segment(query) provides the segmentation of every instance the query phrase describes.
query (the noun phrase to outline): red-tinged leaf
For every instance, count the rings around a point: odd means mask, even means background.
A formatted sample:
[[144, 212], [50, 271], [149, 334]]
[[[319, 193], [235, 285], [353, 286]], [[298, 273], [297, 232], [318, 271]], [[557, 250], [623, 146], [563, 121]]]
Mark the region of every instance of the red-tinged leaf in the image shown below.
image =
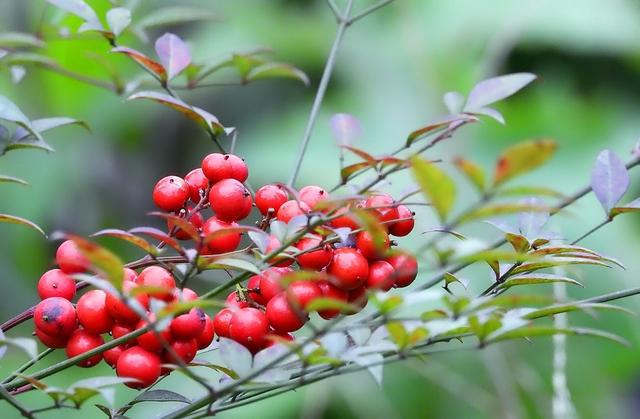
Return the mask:
[[506, 289], [514, 286], [529, 285], [533, 285], [555, 283], [561, 282], [576, 285], [583, 287], [583, 285], [579, 282], [570, 278], [549, 274], [534, 274], [532, 275], [523, 275], [511, 277], [499, 285], [497, 289]]
[[455, 166], [470, 180], [472, 184], [478, 191], [482, 193], [485, 191], [486, 183], [486, 177], [485, 172], [480, 166], [473, 162], [463, 158], [459, 157], [454, 160]]
[[505, 75], [492, 78], [481, 81], [471, 90], [464, 108], [465, 111], [473, 112], [483, 108], [491, 104], [504, 99], [512, 95], [526, 86], [536, 79], [536, 75], [529, 73], [516, 73]]
[[31, 228], [37, 231], [41, 234], [46, 238], [47, 236], [43, 230], [43, 229], [34, 223], [26, 219], [19, 217], [6, 214], [0, 214], [0, 223], [9, 223], [23, 225]]
[[579, 258], [557, 257], [535, 262], [525, 263], [512, 270], [512, 274], [528, 273], [543, 269], [551, 268], [559, 266], [572, 265], [578, 265], [582, 264], [606, 267], [610, 268], [610, 265], [602, 261]]
[[129, 230], [128, 232], [132, 234], [140, 235], [144, 235], [152, 237], [165, 243], [177, 251], [181, 254], [184, 254], [184, 250], [180, 244], [172, 237], [171, 237], [165, 232], [161, 230], [151, 227], [137, 227]]
[[615, 207], [611, 209], [610, 214], [612, 218], [618, 215], [626, 213], [635, 212], [640, 212], [640, 198], [639, 198], [627, 204], [620, 206]]
[[453, 115], [447, 116], [440, 120], [421, 128], [414, 131], [409, 134], [406, 141], [406, 145], [409, 146], [416, 141], [421, 139], [441, 129], [447, 128], [453, 123], [463, 121], [468, 122], [477, 121], [477, 118], [470, 115], [459, 114], [461, 115]]
[[371, 167], [371, 164], [367, 162], [360, 162], [345, 167], [340, 171], [341, 178], [343, 183], [346, 183], [350, 179], [352, 175], [361, 170], [365, 168]]
[[629, 174], [624, 164], [615, 153], [609, 150], [603, 150], [598, 156], [595, 164], [592, 170], [591, 185], [594, 193], [604, 209], [607, 216], [611, 216], [611, 212], [627, 190], [629, 185]]
[[125, 54], [128, 56], [144, 69], [161, 81], [167, 81], [167, 72], [165, 68], [161, 64], [142, 53], [134, 49], [127, 47], [116, 47], [111, 50], [112, 53], [120, 53]]
[[600, 256], [597, 252], [580, 246], [570, 245], [562, 245], [558, 246], [551, 246], [537, 249], [531, 254], [541, 255], [539, 256], [548, 255], [561, 255], [569, 253], [581, 253], [590, 254], [596, 256]]
[[521, 253], [527, 252], [530, 248], [530, 244], [526, 237], [522, 235], [511, 233], [506, 233], [505, 238], [512, 246], [516, 252]]
[[168, 80], [170, 80], [184, 70], [191, 63], [191, 56], [188, 48], [184, 41], [174, 34], [170, 33], [166, 33], [156, 40], [155, 46], [156, 52], [163, 66], [166, 70]]
[[444, 221], [453, 207], [456, 195], [456, 189], [454, 181], [443, 171], [434, 164], [426, 161], [418, 156], [414, 156], [411, 161], [413, 175], [429, 203], [430, 202], [436, 210], [441, 221]]
[[175, 226], [189, 236], [192, 240], [196, 241], [200, 241], [200, 235], [198, 231], [191, 222], [182, 217], [172, 214], [160, 212], [152, 212], [148, 214], [156, 216], [163, 218], [171, 223], [171, 225]]
[[515, 145], [505, 150], [498, 160], [495, 171], [494, 185], [499, 185], [517, 176], [533, 170], [546, 162], [554, 153], [557, 147], [557, 143], [551, 139], [540, 139], [538, 140], [526, 141]]
[[117, 238], [123, 240], [140, 248], [146, 252], [152, 255], [158, 255], [158, 249], [154, 246], [142, 238], [134, 235], [126, 231], [121, 230], [117, 229], [105, 229], [95, 233], [90, 236], [93, 237], [98, 237], [105, 236]]
[[209, 132], [217, 136], [225, 132], [225, 128], [221, 125], [216, 117], [204, 110], [186, 103], [169, 95], [151, 91], [145, 91], [134, 94], [127, 98], [127, 100], [142, 99], [150, 99], [176, 110], [182, 113], [202, 126]]
[[396, 165], [403, 165], [409, 168], [410, 164], [411, 163], [407, 160], [399, 158], [392, 156], [383, 156], [376, 159], [381, 164], [381, 166]]
[[378, 160], [370, 154], [365, 151], [353, 146], [345, 145], [341, 145], [340, 147], [350, 151], [358, 156], [364, 160], [368, 163], [373, 166], [373, 165], [377, 164]]

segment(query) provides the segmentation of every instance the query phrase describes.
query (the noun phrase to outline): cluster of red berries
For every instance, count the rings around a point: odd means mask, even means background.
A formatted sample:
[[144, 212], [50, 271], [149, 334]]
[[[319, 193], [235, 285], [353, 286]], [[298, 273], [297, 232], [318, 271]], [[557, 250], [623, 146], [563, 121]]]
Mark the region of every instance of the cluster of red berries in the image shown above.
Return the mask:
[[[38, 293], [42, 300], [36, 307], [34, 312], [35, 334], [45, 346], [52, 348], [65, 348], [68, 358], [83, 354], [106, 343], [102, 335], [107, 334], [116, 339], [146, 326], [148, 321], [155, 321], [154, 313], [147, 312], [144, 319], [121, 297], [99, 289], [89, 290], [80, 297], [75, 305], [71, 301], [76, 295], [76, 284], [71, 275], [85, 272], [91, 264], [72, 240], [61, 243], [56, 253], [56, 262], [60, 268], [47, 271], [39, 280]], [[171, 368], [162, 364], [190, 363], [198, 350], [210, 345], [214, 337], [213, 320], [199, 308], [193, 308], [185, 313], [177, 313], [166, 330], [158, 333], [150, 330], [140, 335], [136, 339], [94, 355], [78, 363], [82, 367], [96, 366], [102, 359], [115, 369], [118, 376], [135, 379], [125, 384], [134, 388], [147, 387], [155, 382], [161, 374], [171, 373]], [[168, 305], [196, 300], [199, 296], [189, 288], [177, 289], [173, 275], [162, 267], [150, 266], [138, 273], [125, 267], [123, 287], [124, 294], [135, 301], [141, 310], [148, 310], [150, 297], [165, 301]], [[139, 285], [155, 291], [149, 292], [134, 292]]]

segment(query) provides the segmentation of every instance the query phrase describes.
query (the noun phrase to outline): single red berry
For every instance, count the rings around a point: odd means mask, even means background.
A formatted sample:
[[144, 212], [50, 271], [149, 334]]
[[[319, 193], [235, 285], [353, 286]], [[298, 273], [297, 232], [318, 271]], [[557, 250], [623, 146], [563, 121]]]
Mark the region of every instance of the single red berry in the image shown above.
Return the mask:
[[234, 179], [224, 179], [214, 184], [211, 189], [209, 195], [209, 201], [212, 209], [215, 213], [218, 219], [229, 222], [241, 220], [247, 217], [251, 211], [252, 205], [252, 201], [250, 193], [242, 183]]
[[315, 209], [318, 204], [319, 203], [329, 198], [328, 192], [319, 186], [310, 185], [302, 188], [299, 192], [299, 200], [307, 204], [310, 209]]
[[283, 268], [273, 267], [264, 271], [261, 275], [259, 289], [263, 300], [262, 304], [265, 304], [277, 294], [284, 290], [284, 288], [281, 284], [281, 279], [283, 276], [293, 272], [290, 268]]
[[56, 262], [62, 271], [67, 274], [81, 273], [86, 271], [91, 266], [90, 262], [84, 254], [80, 250], [73, 240], [65, 240], [58, 248], [56, 252]]
[[53, 269], [44, 273], [39, 280], [37, 287], [38, 293], [41, 299], [45, 299], [51, 297], [59, 297], [71, 300], [75, 296], [76, 290], [76, 283], [72, 278], [59, 269]]
[[413, 218], [415, 214], [405, 205], [400, 205], [397, 207], [398, 213], [398, 220], [401, 220], [393, 223], [389, 225], [389, 230], [390, 234], [398, 237], [402, 237], [407, 235], [413, 230], [415, 222]]
[[[193, 213], [190, 218], [187, 222], [191, 224], [196, 230], [200, 230], [204, 224], [204, 220], [203, 216], [201, 212]], [[193, 238], [187, 233], [183, 230], [178, 228], [175, 233], [175, 237], [179, 240], [188, 240]], [[167, 220], [167, 227], [168, 231], [172, 231], [175, 225], [171, 220]], [[188, 211], [192, 211], [194, 207], [188, 207]]]
[[182, 314], [175, 317], [170, 324], [170, 328], [173, 338], [180, 340], [187, 340], [196, 338], [204, 330], [205, 324], [205, 314], [200, 308], [192, 308], [188, 313]]
[[[107, 293], [106, 298], [106, 307], [109, 314], [116, 322], [127, 325], [136, 324], [140, 318], [138, 314], [131, 308], [127, 304], [119, 295], [115, 295], [111, 293]], [[149, 301], [147, 293], [138, 293], [133, 299], [137, 301], [143, 309], [147, 309]], [[124, 295], [130, 295], [133, 289], [134, 289], [140, 285], [130, 281], [123, 281], [123, 291]]]
[[294, 342], [294, 336], [290, 333], [279, 333], [273, 330], [265, 337], [265, 348], [270, 347], [276, 344], [284, 342]]
[[397, 204], [391, 195], [384, 193], [380, 193], [370, 196], [365, 203], [365, 207], [369, 208], [373, 208], [372, 211], [381, 222], [390, 222], [399, 218], [398, 213]]
[[418, 264], [416, 258], [408, 253], [403, 251], [398, 251], [385, 259], [394, 267], [395, 271], [393, 275], [394, 281], [395, 281], [394, 286], [400, 288], [410, 285], [416, 278], [418, 270]]
[[183, 288], [181, 291], [181, 298], [178, 300], [188, 302], [197, 300], [199, 297], [197, 293], [193, 290], [189, 288]]
[[124, 268], [124, 280], [126, 281], [130, 281], [136, 283], [137, 283], [138, 279], [138, 276], [136, 271], [130, 268]]
[[245, 182], [248, 177], [248, 169], [247, 165], [243, 159], [237, 156], [232, 154], [227, 155], [227, 160], [231, 170], [231, 178], [238, 180], [240, 182]]
[[259, 290], [261, 276], [257, 275], [252, 275], [249, 279], [247, 283], [247, 288], [248, 292], [247, 293], [250, 298], [258, 304], [265, 305], [267, 302], [263, 297]]
[[322, 238], [317, 235], [308, 235], [297, 242], [296, 247], [302, 252], [306, 251], [310, 249], [320, 247], [319, 249], [301, 254], [295, 257], [301, 268], [319, 271], [329, 264], [333, 255], [333, 248], [329, 245], [321, 246]]
[[201, 193], [203, 193], [208, 189], [209, 183], [209, 179], [205, 175], [201, 168], [197, 168], [192, 170], [186, 175], [184, 179], [189, 187], [189, 195], [192, 202], [196, 204], [200, 202], [201, 198]]
[[293, 307], [288, 300], [286, 293], [283, 292], [273, 297], [266, 306], [266, 316], [270, 326], [278, 333], [284, 333], [296, 331], [304, 325], [307, 317], [305, 313]]
[[126, 349], [123, 345], [120, 345], [107, 350], [102, 354], [105, 362], [113, 368], [115, 368], [118, 360], [121, 355]]
[[365, 283], [369, 273], [369, 267], [368, 262], [357, 250], [350, 248], [341, 248], [335, 250], [332, 260], [327, 269], [327, 272], [334, 277], [334, 285], [342, 289], [347, 290], [355, 289], [361, 286]]
[[[129, 334], [135, 330], [135, 325], [127, 325], [115, 324], [111, 330], [111, 335], [113, 339], [117, 339]], [[136, 342], [135, 338], [132, 340], [130, 340], [123, 344], [125, 347], [134, 346], [135, 342]]]
[[77, 323], [76, 310], [70, 301], [60, 297], [51, 297], [39, 302], [34, 311], [34, 322], [36, 327], [42, 332], [50, 336], [54, 336], [65, 337], [70, 336], [77, 327]]
[[[70, 358], [83, 354], [104, 344], [103, 338], [97, 334], [93, 334], [86, 330], [82, 329], [77, 329], [70, 337], [67, 343], [66, 350], [67, 357]], [[102, 359], [102, 353], [99, 353], [79, 362], [78, 361], [77, 365], [84, 368], [92, 367], [99, 363]]]
[[[348, 291], [343, 290], [338, 288], [332, 284], [328, 281], [318, 281], [317, 284], [322, 292], [322, 297], [344, 303], [348, 302]], [[328, 320], [335, 317], [340, 313], [340, 309], [326, 309], [318, 311], [318, 314], [323, 318]]]
[[234, 312], [233, 310], [228, 308], [224, 308], [215, 315], [213, 320], [215, 332], [218, 336], [223, 337], [230, 337], [229, 330], [230, 322]]
[[[137, 342], [139, 346], [149, 351], [159, 353], [164, 349], [163, 342], [159, 339], [158, 334], [168, 345], [173, 341], [169, 327], [164, 330], [159, 332], [155, 332], [151, 329], [137, 337]], [[136, 326], [136, 329], [140, 329], [144, 327], [148, 324], [144, 319], [141, 319]], [[151, 312], [148, 316], [151, 322], [155, 321], [155, 315]]]
[[160, 358], [154, 353], [148, 351], [141, 347], [132, 347], [123, 352], [119, 358], [116, 367], [116, 372], [119, 377], [131, 378], [138, 381], [132, 382], [124, 383], [129, 387], [138, 389], [148, 387], [154, 383], [160, 377], [161, 363]]
[[138, 276], [138, 283], [144, 286], [157, 288], [159, 290], [155, 290], [148, 293], [149, 297], [170, 301], [173, 299], [173, 291], [176, 285], [175, 280], [172, 274], [164, 268], [157, 266], [151, 266], [144, 269]]
[[187, 364], [194, 359], [198, 349], [196, 339], [192, 338], [193, 339], [175, 341], [171, 343], [171, 347], [179, 359], [177, 359], [168, 351], [164, 351], [162, 358], [165, 362], [172, 364], [180, 364], [180, 360], [181, 361]]
[[[284, 252], [273, 258], [271, 262], [273, 266], [282, 267], [286, 267], [291, 265], [295, 261], [291, 258], [284, 256]], [[278, 249], [282, 246], [280, 241], [275, 236], [271, 235], [269, 239], [268, 245], [265, 251], [265, 254], [269, 254], [274, 251]]]
[[[356, 230], [360, 228], [360, 224], [357, 218], [350, 210], [350, 209], [353, 204], [342, 208], [337, 209], [335, 215], [338, 216], [330, 221], [330, 225], [334, 228], [348, 228], [352, 230]], [[355, 204], [355, 208], [360, 208], [364, 207], [364, 202], [359, 202]]]
[[236, 250], [240, 243], [242, 238], [241, 232], [236, 230], [226, 231], [225, 230], [238, 228], [238, 224], [234, 222], [229, 222], [223, 221], [214, 216], [208, 219], [203, 226], [203, 233], [205, 237], [205, 244], [210, 251], [214, 254], [227, 253]]
[[379, 289], [383, 291], [389, 291], [393, 287], [395, 279], [393, 275], [395, 271], [394, 267], [389, 263], [385, 261], [375, 261], [369, 267], [369, 275], [366, 284], [367, 288], [372, 289]]
[[346, 314], [355, 314], [360, 311], [368, 304], [367, 288], [363, 286], [356, 289], [349, 291], [348, 302], [354, 306], [358, 307], [358, 310]]
[[213, 321], [209, 316], [205, 314], [205, 326], [202, 332], [196, 337], [196, 341], [199, 349], [205, 349], [210, 345], [213, 340], [215, 333], [215, 329]]
[[267, 215], [271, 209], [275, 215], [283, 204], [288, 201], [288, 192], [280, 185], [269, 184], [258, 189], [255, 194], [255, 202], [257, 207], [263, 216]]
[[238, 310], [234, 312], [229, 325], [229, 334], [232, 339], [248, 348], [249, 350], [254, 351], [259, 350], [262, 346], [264, 339], [268, 332], [269, 326], [266, 316], [261, 310], [249, 307]]
[[234, 291], [228, 295], [225, 301], [225, 307], [229, 308], [234, 311], [238, 309], [249, 307], [250, 305], [248, 302], [241, 299], [236, 291]]
[[295, 200], [289, 200], [281, 205], [277, 212], [277, 219], [283, 222], [288, 223], [292, 219], [297, 216], [303, 215], [309, 213], [311, 210], [307, 204], [303, 202], [299, 202]]
[[36, 327], [35, 330], [35, 334], [44, 345], [50, 348], [60, 349], [61, 348], [65, 348], [67, 344], [69, 338], [68, 336], [52, 335], [47, 334], [42, 331]]
[[204, 157], [201, 167], [204, 174], [209, 180], [213, 184], [220, 181], [220, 180], [232, 178], [232, 170], [228, 155], [224, 155], [219, 153], [212, 153]]
[[77, 316], [80, 323], [88, 332], [95, 334], [100, 334], [109, 332], [113, 326], [113, 320], [106, 306], [106, 293], [101, 290], [91, 290], [80, 297], [76, 306]]
[[390, 247], [390, 240], [387, 233], [380, 231], [379, 235], [374, 235], [368, 231], [362, 231], [356, 235], [356, 247], [365, 258], [369, 260], [377, 260], [384, 257]]
[[322, 291], [316, 282], [308, 280], [298, 280], [300, 281], [295, 281], [289, 284], [286, 290], [286, 294], [289, 301], [294, 307], [303, 309], [305, 310], [311, 302], [323, 296]]
[[188, 185], [182, 178], [175, 176], [167, 176], [158, 181], [153, 190], [153, 200], [157, 207], [165, 211], [170, 212], [178, 211], [182, 208], [189, 197], [190, 190]]

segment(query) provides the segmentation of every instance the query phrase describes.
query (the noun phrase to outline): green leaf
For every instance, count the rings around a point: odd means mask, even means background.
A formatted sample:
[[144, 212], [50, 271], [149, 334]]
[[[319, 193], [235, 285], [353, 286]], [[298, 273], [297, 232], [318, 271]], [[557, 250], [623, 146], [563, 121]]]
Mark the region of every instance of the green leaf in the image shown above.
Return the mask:
[[511, 244], [515, 251], [519, 253], [523, 253], [527, 252], [530, 248], [530, 244], [526, 237], [522, 235], [513, 233], [505, 233], [505, 239]]
[[595, 303], [568, 303], [566, 304], [559, 304], [546, 307], [527, 313], [523, 317], [531, 320], [555, 315], [557, 314], [570, 312], [580, 310], [600, 309], [607, 310], [615, 310], [624, 312], [635, 316], [634, 312], [625, 308], [609, 304]]
[[340, 174], [342, 182], [345, 183], [351, 178], [351, 176], [362, 169], [367, 168], [372, 166], [369, 162], [359, 162], [345, 167], [341, 170]]
[[546, 196], [554, 198], [561, 198], [565, 197], [565, 195], [553, 189], [545, 187], [527, 186], [516, 186], [512, 187], [506, 187], [497, 189], [494, 193], [497, 196], [523, 196], [527, 197], [534, 196]]
[[131, 405], [143, 402], [177, 402], [182, 403], [189, 404], [193, 401], [178, 393], [169, 390], [159, 389], [155, 389], [153, 390], [149, 390], [144, 392], [139, 395], [129, 403]]
[[390, 322], [385, 325], [386, 328], [392, 341], [401, 349], [405, 348], [408, 343], [408, 334], [404, 326], [401, 322], [393, 321], [395, 322]]
[[580, 282], [567, 277], [549, 274], [537, 274], [533, 275], [524, 275], [511, 277], [504, 282], [498, 285], [498, 289], [507, 289], [514, 286], [529, 285], [533, 285], [555, 283], [566, 283], [583, 286]]
[[134, 49], [127, 47], [116, 47], [111, 50], [112, 53], [121, 53], [126, 55], [157, 79], [163, 82], [167, 81], [167, 73], [165, 69], [161, 64], [142, 53]]
[[482, 193], [485, 191], [486, 183], [486, 177], [485, 172], [482, 167], [471, 161], [460, 157], [459, 157], [454, 160], [455, 166], [469, 179], [472, 184], [478, 191]]
[[46, 238], [47, 236], [44, 231], [44, 230], [34, 223], [26, 219], [20, 217], [4, 214], [0, 214], [0, 222], [18, 224], [27, 226], [37, 231], [41, 234]]
[[142, 28], [148, 28], [194, 22], [199, 21], [212, 20], [218, 18], [218, 16], [209, 10], [203, 8], [187, 7], [178, 6], [180, 7], [169, 7], [156, 9], [147, 14], [137, 22]]
[[461, 222], [466, 222], [474, 220], [492, 218], [492, 217], [510, 214], [516, 214], [524, 212], [542, 212], [546, 213], [554, 209], [547, 206], [533, 205], [525, 203], [499, 203], [495, 204], [488, 204], [466, 214], [461, 220]]
[[13, 346], [20, 349], [26, 353], [28, 357], [32, 359], [38, 357], [37, 344], [35, 339], [18, 337], [14, 338], [4, 337], [0, 339], [0, 344]]
[[512, 272], [514, 274], [527, 273], [535, 271], [559, 266], [584, 264], [591, 265], [601, 266], [610, 268], [611, 266], [604, 262], [596, 260], [563, 257], [561, 258], [553, 258], [535, 262], [525, 263], [515, 268]]
[[107, 13], [106, 16], [107, 23], [111, 31], [117, 38], [127, 26], [128, 27], [131, 22], [131, 12], [127, 8], [120, 7], [110, 9]]
[[506, 149], [499, 158], [495, 170], [494, 185], [499, 185], [519, 175], [521, 175], [534, 169], [545, 163], [554, 153], [557, 147], [557, 143], [551, 139], [541, 139], [537, 140], [533, 140], [520, 143]]
[[198, 258], [198, 269], [205, 270], [225, 269], [244, 271], [253, 273], [257, 275], [261, 274], [260, 269], [253, 263], [247, 260], [235, 258], [223, 258], [211, 260], [207, 258]]
[[3, 33], [0, 33], [0, 48], [40, 48], [45, 46], [45, 43], [43, 41], [31, 34], [26, 33], [14, 32], [7, 32]]
[[456, 123], [463, 121], [466, 122], [470, 122], [477, 121], [477, 118], [470, 115], [459, 114], [461, 115], [451, 115], [444, 118], [440, 120], [425, 126], [410, 133], [407, 138], [406, 143], [407, 147], [411, 145], [417, 141], [442, 129], [449, 127], [451, 124]]
[[411, 166], [413, 175], [428, 201], [433, 205], [437, 212], [441, 221], [444, 221], [453, 207], [455, 199], [456, 191], [455, 184], [451, 178], [434, 164], [430, 163], [415, 155], [411, 160]]
[[640, 197], [630, 202], [630, 203], [612, 208], [610, 212], [610, 217], [612, 218], [618, 215], [625, 213], [636, 212], [640, 212]]
[[246, 75], [245, 80], [250, 81], [272, 78], [288, 78], [301, 81], [305, 86], [309, 86], [310, 82], [308, 76], [301, 70], [291, 65], [284, 63], [269, 62], [252, 68]]
[[559, 334], [600, 337], [626, 346], [630, 344], [624, 339], [614, 334], [599, 330], [586, 328], [556, 328], [549, 326], [529, 326], [508, 331], [493, 337], [486, 343], [493, 343], [501, 341], [522, 338], [527, 338], [539, 336], [550, 336]]
[[91, 237], [96, 237], [107, 236], [116, 238], [120, 239], [140, 248], [149, 254], [154, 255], [158, 255], [158, 249], [153, 245], [148, 242], [142, 238], [125, 231], [117, 229], [105, 229], [97, 232], [91, 235]]
[[22, 179], [15, 177], [3, 175], [0, 175], [0, 183], [15, 183], [23, 185], [29, 185], [27, 184], [29, 183]]
[[44, 142], [43, 138], [37, 130], [33, 127], [32, 123], [20, 109], [12, 102], [4, 96], [0, 95], [0, 119], [9, 120], [7, 121], [13, 122], [21, 126], [36, 137], [40, 141]]
[[[40, 133], [56, 128], [69, 125], [78, 125], [89, 131], [91, 130], [86, 122], [77, 119], [65, 117], [52, 117], [48, 118], [36, 119], [31, 121], [34, 129]], [[19, 141], [28, 137], [30, 133], [20, 127], [16, 131], [13, 136], [15, 140]]]

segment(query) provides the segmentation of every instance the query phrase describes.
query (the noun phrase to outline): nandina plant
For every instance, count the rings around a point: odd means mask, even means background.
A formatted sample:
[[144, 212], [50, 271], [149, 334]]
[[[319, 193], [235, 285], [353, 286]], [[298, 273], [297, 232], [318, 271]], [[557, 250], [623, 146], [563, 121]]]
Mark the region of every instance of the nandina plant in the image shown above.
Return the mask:
[[[136, 11], [116, 6], [100, 16], [83, 0], [48, 0], [51, 5], [80, 19], [79, 32], [94, 32], [111, 46], [106, 60], [127, 59], [139, 65], [145, 73], [104, 81], [67, 70], [40, 51], [48, 39], [25, 34], [0, 39], [2, 67], [54, 71], [130, 99], [148, 99], [177, 110], [200, 125], [213, 148], [185, 174], [166, 173], [146, 195], [156, 208], [149, 216], [162, 218], [167, 228], [137, 227], [127, 230], [106, 226], [88, 238], [72, 232], [54, 232], [49, 238], [59, 241], [53, 268], [43, 273], [36, 288], [41, 301], [2, 324], [0, 356], [8, 345], [21, 347], [31, 358], [1, 383], [0, 395], [15, 412], [27, 418], [48, 410], [93, 408], [86, 403], [101, 395], [94, 405], [110, 418], [134, 415], [137, 404], [170, 401], [180, 403], [179, 408], [156, 408], [162, 418], [203, 417], [268, 398], [324, 379], [365, 369], [380, 383], [384, 364], [447, 350], [473, 350], [506, 341], [554, 335], [589, 335], [625, 344], [625, 339], [603, 330], [572, 327], [554, 322], [566, 312], [617, 308], [606, 303], [640, 293], [640, 287], [570, 302], [518, 292], [524, 285], [580, 284], [562, 268], [571, 265], [622, 266], [616, 259], [578, 245], [581, 240], [613, 221], [620, 214], [639, 211], [639, 200], [620, 204], [629, 184], [629, 172], [640, 163], [637, 153], [626, 165], [608, 149], [597, 155], [589, 185], [571, 195], [561, 194], [551, 188], [513, 185], [513, 179], [546, 163], [557, 148], [554, 140], [542, 139], [513, 144], [499, 156], [490, 181], [484, 168], [465, 157], [435, 156], [437, 144], [450, 140], [461, 129], [488, 117], [504, 123], [503, 115], [489, 106], [516, 93], [537, 79], [532, 73], [509, 74], [481, 81], [466, 95], [452, 91], [443, 97], [449, 115], [411, 132], [385, 155], [374, 155], [352, 144], [361, 131], [359, 120], [348, 114], [336, 114], [329, 122], [341, 152], [341, 184], [325, 185], [321, 176], [312, 185], [299, 185], [297, 179], [345, 30], [392, 1], [383, 0], [359, 11], [347, 0], [343, 9], [328, 1], [339, 27], [315, 96], [292, 175], [287, 182], [259, 185], [251, 177], [251, 163], [234, 153], [238, 132], [203, 109], [191, 105], [175, 92], [206, 87], [208, 78], [224, 67], [234, 70], [241, 85], [272, 76], [309, 82], [304, 73], [291, 65], [271, 61], [260, 53], [236, 54], [221, 62], [198, 64], [181, 38], [168, 32], [155, 41], [155, 59], [145, 42], [144, 27], [181, 19], [179, 9], [161, 10], [136, 22]], [[0, 95], [2, 154], [22, 148], [52, 149], [43, 136], [46, 131], [67, 124], [87, 124], [72, 118], [29, 119], [9, 98]], [[571, 242], [545, 229], [547, 220], [592, 191], [605, 209], [602, 221]], [[417, 233], [414, 207], [429, 205], [439, 219], [417, 247], [407, 248], [400, 238]], [[478, 192], [477, 200], [459, 209], [456, 205], [456, 186], [445, 163], [452, 163]], [[122, 240], [144, 252], [138, 260], [126, 262], [93, 239], [105, 236]], [[69, 368], [87, 368], [86, 378], [64, 389], [48, 384], [48, 378]], [[475, 264], [487, 266], [492, 277], [471, 277], [486, 289], [474, 296], [458, 273]], [[179, 371], [182, 379], [202, 388], [195, 397], [163, 389], [163, 379]], [[402, 171], [410, 171], [418, 187], [395, 196], [385, 191], [387, 182]], [[489, 219], [497, 229], [494, 243], [466, 236], [465, 226]], [[188, 286], [212, 269], [229, 274], [200, 296]], [[127, 404], [115, 404], [112, 387], [124, 385], [140, 391]], [[15, 215], [1, 214], [0, 221], [25, 225], [45, 234], [35, 223]], [[35, 337], [12, 336], [11, 328], [31, 320]], [[92, 376], [91, 368], [104, 361], [115, 370], [110, 377]], [[40, 391], [43, 396], [37, 405], [24, 404], [20, 394]], [[55, 350], [64, 351], [68, 359], [48, 366], [46, 357]], [[140, 37], [137, 49], [120, 43], [122, 33]], [[0, 181], [26, 183], [20, 179], [2, 175]]]

